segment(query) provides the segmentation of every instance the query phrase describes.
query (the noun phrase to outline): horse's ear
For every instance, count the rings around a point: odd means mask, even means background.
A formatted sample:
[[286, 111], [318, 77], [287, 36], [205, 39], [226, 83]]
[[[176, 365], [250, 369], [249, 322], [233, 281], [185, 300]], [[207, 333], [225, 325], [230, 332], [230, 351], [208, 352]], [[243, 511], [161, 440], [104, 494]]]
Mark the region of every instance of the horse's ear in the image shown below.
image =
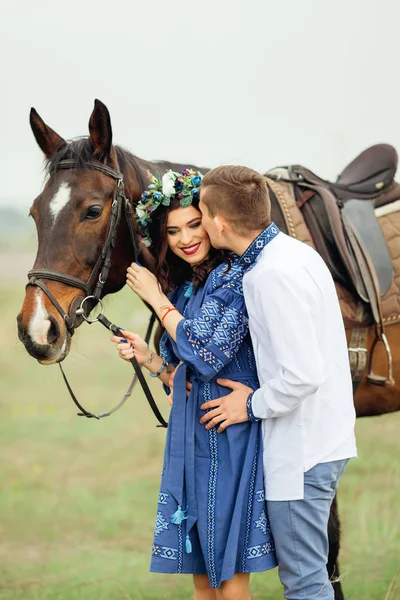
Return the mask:
[[55, 154], [58, 149], [67, 142], [45, 123], [35, 109], [31, 107], [30, 116], [30, 124], [35, 138], [39, 146], [47, 158], [49, 158]]
[[104, 155], [109, 155], [111, 150], [112, 142], [112, 132], [110, 115], [106, 106], [100, 101], [96, 99], [94, 108], [89, 121], [89, 126], [90, 138], [93, 144], [95, 154], [99, 156]]

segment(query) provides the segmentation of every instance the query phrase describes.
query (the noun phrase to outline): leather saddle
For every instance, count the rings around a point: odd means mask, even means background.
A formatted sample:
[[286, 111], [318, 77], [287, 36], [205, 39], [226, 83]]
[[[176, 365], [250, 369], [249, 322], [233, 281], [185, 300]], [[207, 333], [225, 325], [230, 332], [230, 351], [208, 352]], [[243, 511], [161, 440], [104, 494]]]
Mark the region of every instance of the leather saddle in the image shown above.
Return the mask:
[[[384, 295], [392, 283], [393, 271], [391, 258], [383, 235], [374, 212], [376, 208], [400, 199], [400, 184], [394, 181], [398, 160], [396, 149], [387, 144], [378, 144], [367, 149], [358, 156], [344, 169], [334, 183], [323, 179], [304, 167], [297, 165], [274, 169], [267, 173], [268, 177], [288, 181], [293, 184], [297, 203], [310, 230], [315, 246], [329, 267], [334, 278], [364, 301], [371, 303], [371, 277], [375, 279], [375, 295]], [[372, 274], [369, 278], [366, 273], [372, 270]]]
[[[391, 285], [393, 277], [393, 266], [386, 242], [375, 214], [375, 209], [400, 199], [400, 185], [394, 179], [398, 162], [397, 152], [391, 145], [378, 144], [367, 149], [358, 156], [344, 169], [335, 182], [324, 180], [300, 165], [276, 168], [266, 174], [269, 178], [285, 181], [292, 184], [297, 204], [313, 239], [315, 247], [325, 261], [333, 277], [361, 301], [361, 306], [368, 307], [375, 324], [376, 336], [370, 351], [368, 381], [378, 385], [393, 385], [391, 353], [385, 334], [381, 303], [381, 298]], [[373, 353], [378, 342], [384, 343], [388, 359], [388, 374], [384, 376], [373, 374]], [[356, 359], [357, 367], [352, 371], [356, 389], [364, 370], [365, 360]], [[352, 348], [353, 358], [366, 355], [366, 348]]]

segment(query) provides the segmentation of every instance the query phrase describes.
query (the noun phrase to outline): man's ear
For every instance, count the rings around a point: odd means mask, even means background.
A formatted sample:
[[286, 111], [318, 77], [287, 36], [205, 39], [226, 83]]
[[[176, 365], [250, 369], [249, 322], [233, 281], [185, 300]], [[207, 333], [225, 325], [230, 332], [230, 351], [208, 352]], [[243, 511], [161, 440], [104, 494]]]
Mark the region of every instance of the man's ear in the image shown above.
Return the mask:
[[216, 232], [218, 237], [221, 236], [224, 231], [229, 231], [230, 229], [229, 225], [223, 217], [217, 215], [217, 216], [214, 217], [214, 223], [216, 228]]

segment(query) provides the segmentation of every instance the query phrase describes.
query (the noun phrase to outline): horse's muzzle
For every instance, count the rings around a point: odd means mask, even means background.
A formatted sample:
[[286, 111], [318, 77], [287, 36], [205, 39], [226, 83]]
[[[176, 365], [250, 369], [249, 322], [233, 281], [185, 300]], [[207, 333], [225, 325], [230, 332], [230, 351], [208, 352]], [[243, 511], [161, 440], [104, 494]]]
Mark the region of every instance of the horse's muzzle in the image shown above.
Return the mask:
[[29, 332], [28, 328], [24, 327], [22, 320], [22, 314], [20, 313], [17, 318], [18, 330], [18, 336], [28, 353], [42, 364], [53, 364], [62, 361], [66, 356], [68, 352], [70, 344], [70, 337], [65, 329], [63, 339], [61, 339], [59, 326], [56, 320], [53, 316], [49, 315], [46, 321], [47, 331], [40, 341], [33, 340]]

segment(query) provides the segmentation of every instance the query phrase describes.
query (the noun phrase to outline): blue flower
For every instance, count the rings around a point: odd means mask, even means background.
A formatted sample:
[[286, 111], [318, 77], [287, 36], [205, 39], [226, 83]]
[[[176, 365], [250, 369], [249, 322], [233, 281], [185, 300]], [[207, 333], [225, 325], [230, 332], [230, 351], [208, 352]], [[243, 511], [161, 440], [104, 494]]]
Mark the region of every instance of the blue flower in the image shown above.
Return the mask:
[[183, 184], [178, 178], [175, 182], [175, 187], [176, 191], [178, 191], [182, 189], [183, 188]]
[[192, 185], [196, 186], [197, 187], [201, 182], [201, 177], [199, 176], [194, 176], [191, 181]]
[[154, 200], [158, 201], [159, 202], [161, 201], [163, 196], [162, 195], [160, 192], [157, 192], [153, 193], [153, 196]]
[[139, 201], [143, 204], [146, 204], [147, 202], [147, 198], [146, 198], [142, 196], [141, 200]]
[[144, 198], [150, 197], [148, 196], [150, 195], [148, 191], [144, 191], [142, 195]]
[[142, 226], [146, 227], [144, 226], [147, 226], [147, 220], [143, 218], [141, 218], [140, 220], [139, 218], [139, 222]]
[[154, 184], [150, 184], [148, 187], [149, 191], [150, 190], [156, 189], [156, 185]]
[[192, 190], [192, 194], [193, 198], [197, 199], [199, 195], [199, 188], [195, 188]]

